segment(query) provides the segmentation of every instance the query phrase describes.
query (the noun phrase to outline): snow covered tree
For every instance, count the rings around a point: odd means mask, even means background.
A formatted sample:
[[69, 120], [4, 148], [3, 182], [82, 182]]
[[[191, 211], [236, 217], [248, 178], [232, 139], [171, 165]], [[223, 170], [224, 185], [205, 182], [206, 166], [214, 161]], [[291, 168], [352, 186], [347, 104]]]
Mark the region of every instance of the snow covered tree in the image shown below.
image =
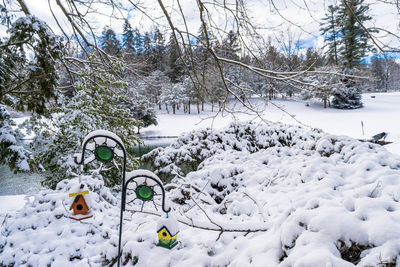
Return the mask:
[[154, 67], [157, 70], [164, 71], [165, 69], [165, 57], [166, 49], [164, 37], [162, 33], [157, 26], [154, 31], [153, 44]]
[[219, 46], [219, 51], [220, 55], [226, 58], [231, 59], [239, 59], [240, 47], [240, 45], [237, 33], [236, 33], [232, 30], [230, 30], [227, 34], [225, 38], [222, 42], [221, 46]]
[[58, 76], [56, 68], [57, 62], [62, 56], [63, 45], [61, 39], [53, 34], [49, 29], [46, 23], [34, 16], [28, 15], [22, 16], [13, 22], [6, 9], [0, 4], [0, 23], [4, 26], [8, 28], [7, 34], [0, 38], [0, 149], [0, 163], [9, 165], [10, 169], [16, 172], [21, 171], [30, 171], [35, 165], [30, 157], [31, 153], [22, 146], [21, 140], [22, 136], [10, 126], [16, 125], [11, 119], [6, 107], [7, 106], [19, 111], [30, 111], [41, 114], [47, 112], [47, 103], [56, 97], [56, 87], [58, 80]]
[[387, 59], [385, 58], [381, 58], [377, 56], [374, 56], [371, 61], [370, 69], [371, 69], [372, 74], [375, 79], [375, 90], [380, 91], [387, 91], [389, 86], [388, 82], [389, 78], [389, 72], [388, 68]]
[[348, 68], [344, 69], [344, 74], [349, 75], [341, 79], [341, 85], [335, 88], [332, 93], [333, 97], [332, 102], [332, 106], [339, 109], [354, 109], [363, 107], [361, 89], [357, 85], [357, 84], [354, 80], [352, 71]]
[[[174, 84], [170, 82], [162, 84], [162, 92], [160, 96], [160, 101], [166, 105], [171, 105], [173, 114], [177, 113], [176, 112], [177, 107], [186, 101], [187, 101], [187, 97], [185, 94], [185, 89], [182, 83], [176, 83]], [[168, 108], [167, 111], [169, 112]]]
[[157, 125], [157, 118], [156, 113], [154, 109], [153, 103], [152, 103], [145, 97], [137, 92], [135, 92], [133, 96], [130, 96], [131, 100], [130, 102], [134, 104], [132, 104], [128, 105], [128, 108], [132, 113], [133, 118], [135, 118], [137, 122], [137, 134], [140, 134], [140, 129], [152, 125]]
[[[125, 83], [103, 69], [99, 68], [99, 64], [93, 64], [94, 68], [86, 67], [80, 72], [80, 82], [75, 85], [76, 94], [70, 99], [60, 95], [58, 105], [51, 109], [53, 115], [45, 120], [39, 116], [33, 116], [28, 127], [35, 132], [35, 138], [32, 144], [35, 161], [40, 162], [49, 174], [43, 184], [51, 188], [55, 187], [58, 182], [64, 179], [73, 177], [78, 171], [78, 167], [73, 160], [73, 154], [80, 151], [83, 139], [90, 131], [101, 129], [108, 130], [117, 134], [123, 141], [128, 151], [132, 149], [138, 142], [138, 138], [133, 135], [137, 122], [132, 116], [131, 112], [126, 106], [129, 101], [124, 93]], [[108, 186], [113, 186], [121, 182], [117, 180], [119, 176], [113, 173], [103, 176], [110, 177], [104, 182]], [[131, 169], [136, 166], [137, 161], [132, 155], [127, 154], [127, 167]], [[113, 68], [122, 71], [120, 63]], [[88, 58], [94, 63], [95, 58]]]
[[134, 44], [135, 37], [134, 32], [128, 20], [125, 20], [125, 22], [123, 28], [122, 41], [122, 45], [124, 52], [129, 54], [133, 54], [136, 52], [135, 47], [135, 42]]
[[168, 68], [169, 70], [167, 71], [168, 75], [170, 78], [172, 83], [176, 83], [180, 80], [179, 79], [183, 72], [183, 68], [179, 53], [179, 45], [176, 41], [175, 38], [174, 33], [171, 33], [169, 41], [167, 48], [168, 54]]
[[329, 101], [333, 93], [337, 91], [340, 86], [343, 86], [340, 80], [336, 74], [340, 70], [335, 66], [326, 66], [315, 69], [318, 72], [329, 73], [327, 74], [318, 74], [311, 72], [306, 74], [303, 81], [311, 85], [303, 86], [303, 90], [302, 94], [305, 99], [315, 99], [322, 100], [324, 105], [324, 109], [328, 107]]
[[[348, 0], [346, 1], [342, 1], [339, 11], [339, 18], [343, 21], [341, 27], [342, 45], [339, 50], [343, 64], [350, 68], [359, 66], [362, 58], [365, 57], [366, 53], [372, 49], [372, 46], [368, 43], [369, 39], [368, 33], [366, 32], [358, 22], [365, 23], [373, 18], [367, 14], [370, 5], [364, 3], [364, 0]], [[368, 29], [371, 32], [376, 32], [376, 30]]]
[[339, 65], [339, 51], [340, 39], [341, 35], [340, 33], [341, 25], [341, 21], [339, 17], [339, 6], [329, 5], [326, 13], [323, 19], [322, 26], [320, 29], [321, 33], [324, 35], [325, 47], [327, 47], [327, 58], [329, 64], [334, 64]]
[[109, 28], [110, 27], [105, 27], [102, 33], [101, 40], [100, 42], [101, 46], [107, 54], [114, 55], [119, 55], [121, 51], [121, 45], [118, 39], [117, 38], [116, 34], [113, 29]]
[[56, 61], [62, 57], [62, 50], [63, 46], [60, 38], [52, 34], [46, 23], [31, 15], [27, 15], [16, 20], [9, 28], [7, 37], [0, 39], [0, 104], [5, 104], [11, 106], [15, 109], [21, 111], [31, 111], [39, 113], [44, 113], [46, 109], [46, 104], [48, 100], [55, 97], [55, 89], [58, 77], [56, 67]]

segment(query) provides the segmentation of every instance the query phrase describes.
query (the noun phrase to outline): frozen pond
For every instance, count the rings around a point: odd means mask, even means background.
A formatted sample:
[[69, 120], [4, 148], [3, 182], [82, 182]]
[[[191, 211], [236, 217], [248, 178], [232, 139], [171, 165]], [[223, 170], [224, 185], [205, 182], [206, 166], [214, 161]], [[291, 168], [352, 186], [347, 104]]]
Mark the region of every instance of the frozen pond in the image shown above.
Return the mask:
[[9, 170], [8, 166], [0, 165], [0, 195], [15, 195], [28, 194], [32, 194], [39, 191], [41, 187], [40, 182], [44, 177], [44, 174], [28, 173], [19, 173], [15, 174]]

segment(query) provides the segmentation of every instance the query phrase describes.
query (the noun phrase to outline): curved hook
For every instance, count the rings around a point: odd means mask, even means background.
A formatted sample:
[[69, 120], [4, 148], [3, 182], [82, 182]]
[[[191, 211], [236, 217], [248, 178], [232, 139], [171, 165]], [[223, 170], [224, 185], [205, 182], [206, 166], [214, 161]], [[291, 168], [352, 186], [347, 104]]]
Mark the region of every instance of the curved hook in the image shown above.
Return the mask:
[[93, 131], [86, 136], [83, 142], [82, 149], [82, 153], [78, 153], [74, 154], [74, 159], [75, 163], [80, 165], [84, 163], [84, 158], [86, 147], [89, 141], [90, 141], [96, 138], [105, 138], [113, 140], [113, 141], [121, 147], [123, 153], [124, 163], [124, 168], [123, 173], [125, 173], [126, 157], [126, 151], [121, 139], [118, 136], [111, 132], [106, 130], [95, 130], [97, 131]]
[[[153, 173], [149, 171], [145, 170], [137, 170], [130, 173], [139, 172], [135, 175], [131, 176], [130, 175], [124, 186], [124, 190], [123, 194], [124, 196], [124, 200], [126, 199], [125, 194], [126, 196], [126, 189], [128, 184], [138, 178], [142, 177], [150, 179], [155, 182], [156, 182], [159, 187], [161, 188], [162, 194], [162, 210], [166, 213], [167, 213], [172, 210], [171, 209], [170, 207], [166, 207], [165, 200], [166, 196], [164, 187], [160, 179]], [[123, 207], [123, 210], [125, 210], [125, 202], [122, 203]], [[148, 172], [150, 174], [145, 174]]]

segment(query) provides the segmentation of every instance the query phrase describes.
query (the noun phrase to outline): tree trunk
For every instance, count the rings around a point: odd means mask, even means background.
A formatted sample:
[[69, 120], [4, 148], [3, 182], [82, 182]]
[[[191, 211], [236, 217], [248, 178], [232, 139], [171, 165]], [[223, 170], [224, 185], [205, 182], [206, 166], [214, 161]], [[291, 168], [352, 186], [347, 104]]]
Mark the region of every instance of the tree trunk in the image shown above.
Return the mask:
[[199, 115], [200, 113], [200, 105], [198, 101], [197, 103], [197, 109]]
[[168, 106], [169, 105], [165, 104], [165, 107], [168, 114], [169, 114]]
[[172, 104], [173, 114], [177, 113], [176, 112], [176, 105], [174, 104]]
[[323, 99], [324, 104], [324, 108], [327, 108], [327, 99], [325, 96]]
[[212, 100], [211, 103], [212, 113], [214, 109], [214, 104]]
[[188, 105], [188, 114], [191, 114], [191, 108], [190, 110], [191, 103], [189, 100]]
[[202, 111], [204, 111], [204, 101], [202, 101]]
[[161, 103], [159, 103], [158, 106], [159, 106], [159, 110], [161, 110], [162, 106], [161, 108]]

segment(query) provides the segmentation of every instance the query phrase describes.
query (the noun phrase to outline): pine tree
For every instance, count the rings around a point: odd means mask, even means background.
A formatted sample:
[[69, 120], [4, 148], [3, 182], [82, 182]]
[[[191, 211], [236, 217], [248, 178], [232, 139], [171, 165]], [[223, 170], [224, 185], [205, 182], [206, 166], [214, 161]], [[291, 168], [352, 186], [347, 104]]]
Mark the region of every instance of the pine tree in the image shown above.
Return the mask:
[[230, 59], [238, 60], [239, 59], [240, 45], [237, 34], [232, 30], [230, 30], [227, 35], [225, 39], [222, 42], [222, 47], [220, 47], [221, 53], [223, 57]]
[[129, 110], [131, 111], [132, 115], [137, 121], [137, 133], [140, 134], [140, 129], [152, 125], [157, 125], [157, 117], [152, 103], [145, 97], [137, 92], [131, 97], [131, 102], [135, 103], [132, 105], [128, 105]]
[[50, 99], [55, 98], [55, 90], [58, 80], [56, 65], [57, 60], [62, 58], [62, 53], [63, 47], [61, 39], [53, 34], [45, 23], [34, 16], [26, 16], [18, 19], [11, 25], [7, 32], [8, 36], [4, 39], [0, 39], [0, 104], [11, 106], [15, 109], [22, 111], [30, 111], [38, 113], [42, 113], [46, 112], [46, 105]]
[[125, 53], [133, 54], [136, 52], [135, 47], [134, 39], [135, 37], [134, 32], [128, 20], [125, 20], [124, 26], [123, 26], [122, 45]]
[[325, 47], [327, 47], [328, 63], [338, 65], [339, 63], [339, 51], [340, 39], [341, 35], [340, 33], [341, 25], [340, 27], [339, 6], [328, 5], [328, 10], [323, 19], [322, 27], [320, 29], [321, 33], [326, 37], [324, 39], [325, 43]]
[[318, 51], [312, 48], [308, 48], [306, 52], [305, 60], [303, 61], [304, 69], [311, 70], [311, 71], [322, 66], [324, 62], [323, 58]]
[[[30, 129], [35, 132], [35, 140], [31, 143], [35, 161], [40, 162], [49, 174], [42, 184], [54, 189], [58, 182], [64, 179], [73, 177], [79, 171], [79, 166], [74, 163], [73, 154], [80, 150], [82, 142], [86, 135], [93, 130], [104, 129], [118, 134], [128, 151], [138, 144], [138, 140], [134, 133], [137, 122], [133, 117], [130, 110], [126, 107], [130, 100], [126, 98], [127, 93], [122, 91], [126, 88], [126, 83], [120, 80], [96, 64], [92, 64], [93, 68], [87, 66], [80, 71], [80, 82], [75, 85], [75, 95], [69, 99], [60, 95], [57, 104], [52, 107], [52, 116], [44, 121], [42, 117], [35, 116], [31, 117]], [[120, 183], [118, 176], [114, 173], [107, 173], [105, 183], [109, 187]], [[138, 165], [133, 155], [127, 154], [127, 168], [131, 169]], [[117, 63], [112, 67], [116, 70], [123, 72], [122, 63]], [[87, 59], [93, 62], [97, 61], [92, 55]], [[113, 172], [112, 168], [104, 172]]]
[[24, 148], [21, 141], [22, 135], [11, 127], [16, 125], [11, 118], [6, 108], [7, 106], [20, 111], [30, 111], [37, 114], [48, 113], [48, 103], [56, 98], [56, 88], [59, 78], [56, 67], [58, 60], [62, 58], [62, 53], [64, 49], [61, 38], [54, 35], [49, 29], [46, 23], [31, 15], [19, 17], [15, 22], [11, 23], [11, 18], [0, 4], [0, 23], [8, 27], [7, 34], [5, 32], [0, 41], [0, 164], [7, 164], [9, 168], [15, 172], [32, 170], [31, 168], [35, 165], [30, 156], [31, 152]]
[[[356, 19], [356, 18], [363, 24], [373, 18], [367, 14], [369, 7], [363, 0], [343, 0], [339, 12], [339, 16], [343, 23], [341, 26], [342, 44], [343, 44], [340, 48], [340, 54], [344, 65], [350, 68], [359, 66], [362, 58], [365, 57], [367, 51], [371, 51], [372, 47], [368, 42], [368, 34], [359, 24]], [[368, 30], [371, 32], [376, 32], [371, 29]]]
[[353, 73], [350, 68], [344, 68], [346, 69], [342, 72], [347, 75], [345, 78], [341, 79], [341, 85], [334, 89], [332, 93], [333, 97], [332, 102], [332, 106], [339, 109], [354, 109], [363, 107], [361, 89], [357, 85], [353, 77]]
[[171, 33], [168, 45], [168, 65], [169, 69], [168, 74], [172, 83], [177, 83], [182, 75], [183, 73], [183, 68], [179, 53], [179, 45], [176, 41], [175, 38], [174, 33]]
[[109, 28], [110, 27], [105, 27], [102, 33], [102, 36], [100, 42], [101, 46], [106, 53], [112, 55], [119, 55], [121, 51], [121, 45], [118, 39], [117, 38], [116, 34], [113, 29]]
[[142, 54], [143, 52], [143, 40], [142, 36], [140, 32], [136, 27], [133, 32], [134, 32], [134, 44], [135, 50], [137, 54]]
[[162, 33], [160, 32], [159, 28], [155, 28], [153, 42], [154, 51], [153, 53], [156, 60], [155, 63], [155, 69], [157, 69], [163, 71], [165, 68], [165, 55], [166, 49], [164, 37]]

